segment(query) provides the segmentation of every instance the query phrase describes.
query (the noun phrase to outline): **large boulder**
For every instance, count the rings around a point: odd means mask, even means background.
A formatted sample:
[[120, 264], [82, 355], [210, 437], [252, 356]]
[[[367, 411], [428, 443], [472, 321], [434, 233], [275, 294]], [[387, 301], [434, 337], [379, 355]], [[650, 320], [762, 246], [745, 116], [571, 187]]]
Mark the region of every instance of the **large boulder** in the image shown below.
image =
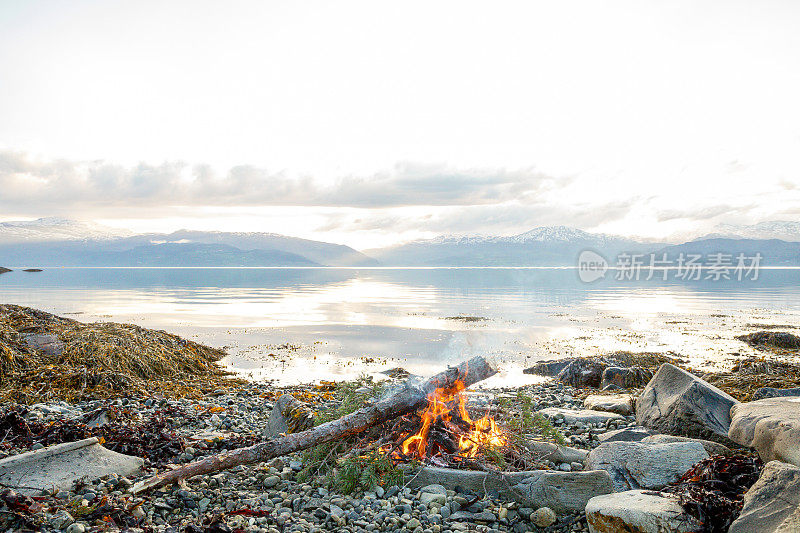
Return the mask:
[[685, 512], [676, 497], [667, 494], [649, 491], [631, 490], [592, 498], [588, 503], [585, 510], [590, 533], [699, 533], [704, 531], [703, 524]]
[[613, 413], [585, 409], [581, 410], [577, 410], [553, 407], [549, 407], [544, 409], [539, 410], [538, 413], [554, 421], [562, 419], [569, 424], [574, 424], [579, 422], [585, 424], [605, 424], [611, 421], [618, 420], [623, 421], [625, 420], [623, 416]]
[[616, 394], [612, 395], [589, 395], [584, 400], [584, 406], [586, 409], [600, 411], [615, 413], [625, 416], [633, 414], [635, 401], [634, 397], [628, 394]]
[[756, 449], [763, 462], [778, 460], [800, 466], [800, 397], [786, 397], [784, 398], [770, 398], [735, 405], [731, 410], [732, 421], [729, 432], [730, 438], [736, 443]]
[[616, 491], [624, 491], [634, 489], [659, 489], [675, 481], [696, 463], [710, 456], [700, 443], [692, 442], [657, 444], [649, 444], [638, 442], [625, 442], [617, 441], [603, 443], [588, 454], [587, 468], [591, 470], [606, 470], [612, 479]]
[[695, 442], [700, 443], [709, 455], [730, 455], [734, 452], [729, 448], [717, 442], [700, 439], [694, 439], [685, 437], [661, 434], [655, 434], [647, 437], [641, 440], [642, 443], [649, 444], [663, 444], [679, 442]]
[[758, 400], [766, 398], [779, 397], [783, 397], [800, 396], [800, 387], [796, 388], [781, 389], [769, 387], [764, 387], [756, 390], [752, 397], [752, 400]]
[[588, 501], [595, 496], [614, 492], [612, 482], [607, 472], [601, 470], [570, 472], [539, 470], [516, 472], [475, 471], [426, 466], [415, 470], [408, 469], [408, 485], [413, 488], [419, 488], [432, 484], [438, 484], [450, 490], [460, 487], [474, 491], [479, 494], [495, 491], [506, 501], [516, 501], [524, 506], [535, 507], [548, 507], [559, 513], [583, 511]]
[[636, 401], [636, 419], [638, 424], [664, 433], [717, 441], [724, 444], [728, 442], [728, 429], [730, 425], [730, 409], [738, 403], [736, 399], [694, 375], [666, 362], [658, 370]]
[[744, 496], [743, 506], [739, 516], [731, 525], [727, 533], [797, 533], [800, 529], [800, 467], [777, 461], [767, 463], [758, 480], [748, 491]]
[[609, 366], [603, 370], [600, 386], [601, 389], [624, 389], [639, 388], [645, 386], [653, 376], [652, 371], [638, 366], [628, 367], [628, 368], [613, 366]]

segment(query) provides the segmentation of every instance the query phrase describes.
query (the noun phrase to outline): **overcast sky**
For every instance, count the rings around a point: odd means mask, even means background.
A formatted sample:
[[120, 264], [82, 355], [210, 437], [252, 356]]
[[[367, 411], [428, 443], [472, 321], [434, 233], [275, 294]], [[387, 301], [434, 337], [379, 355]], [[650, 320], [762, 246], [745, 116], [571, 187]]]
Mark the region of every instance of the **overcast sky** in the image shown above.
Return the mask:
[[564, 224], [591, 230], [655, 238], [708, 229], [716, 224], [800, 219], [800, 1], [545, 1], [500, 2], [262, 1], [243, 2], [115, 1], [26, 2], [0, 0], [0, 220], [56, 215], [92, 219], [137, 230], [209, 229], [269, 231], [346, 243], [362, 248], [445, 233], [517, 234], [539, 225]]

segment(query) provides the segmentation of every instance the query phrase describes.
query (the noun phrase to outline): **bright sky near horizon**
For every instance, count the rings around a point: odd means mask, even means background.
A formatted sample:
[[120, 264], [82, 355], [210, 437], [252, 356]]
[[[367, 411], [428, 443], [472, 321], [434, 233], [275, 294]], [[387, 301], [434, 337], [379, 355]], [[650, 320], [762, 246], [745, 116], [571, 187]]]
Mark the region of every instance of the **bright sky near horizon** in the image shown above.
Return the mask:
[[515, 234], [539, 225], [564, 224], [589, 230], [656, 238], [711, 229], [715, 224], [800, 219], [800, 3], [788, 0], [742, 1], [683, 0], [470, 2], [292, 1], [0, 1], [0, 220], [55, 215], [89, 219], [136, 230], [167, 231], [180, 228], [267, 231], [346, 243], [360, 249], [445, 233]]

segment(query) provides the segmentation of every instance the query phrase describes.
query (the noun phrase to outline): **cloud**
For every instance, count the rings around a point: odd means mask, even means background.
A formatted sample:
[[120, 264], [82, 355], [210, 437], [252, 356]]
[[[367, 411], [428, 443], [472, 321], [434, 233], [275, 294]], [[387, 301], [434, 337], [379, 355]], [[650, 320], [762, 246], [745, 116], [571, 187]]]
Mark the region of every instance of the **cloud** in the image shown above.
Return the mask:
[[248, 165], [235, 166], [220, 176], [208, 165], [190, 166], [181, 162], [166, 162], [159, 165], [140, 164], [130, 168], [101, 161], [37, 160], [22, 152], [0, 151], [0, 208], [40, 213], [44, 210], [71, 213], [81, 210], [94, 211], [117, 207], [214, 206], [318, 206], [375, 208], [424, 205], [439, 206], [492, 204], [535, 197], [541, 193], [571, 182], [569, 177], [557, 179], [534, 170], [455, 169], [444, 166], [398, 164], [390, 171], [367, 176], [346, 176], [332, 183], [321, 183], [308, 176], [295, 177]]
[[679, 219], [683, 219], [699, 221], [711, 219], [723, 215], [732, 215], [745, 213], [755, 207], [754, 205], [734, 206], [726, 204], [708, 206], [699, 206], [694, 208], [661, 210], [656, 213], [657, 222], [662, 222]]
[[440, 208], [400, 208], [375, 210], [365, 213], [340, 213], [328, 216], [325, 224], [315, 229], [321, 232], [336, 231], [347, 232], [390, 231], [398, 233], [426, 232], [438, 234], [487, 234], [500, 235], [520, 233], [538, 226], [564, 224], [567, 220], [571, 226], [587, 229], [593, 228], [601, 224], [625, 218], [637, 203], [637, 199], [633, 198], [629, 200], [594, 204], [562, 205], [543, 200], [524, 204], [516, 202], [488, 205], [459, 206]]

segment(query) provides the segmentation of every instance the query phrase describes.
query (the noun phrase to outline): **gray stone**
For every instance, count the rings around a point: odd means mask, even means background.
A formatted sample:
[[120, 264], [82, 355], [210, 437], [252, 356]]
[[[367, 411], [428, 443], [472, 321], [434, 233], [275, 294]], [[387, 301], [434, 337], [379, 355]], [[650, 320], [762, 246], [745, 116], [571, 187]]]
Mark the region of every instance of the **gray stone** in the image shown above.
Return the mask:
[[45, 355], [58, 356], [63, 354], [64, 344], [56, 334], [24, 334], [23, 339], [28, 346]]
[[601, 358], [577, 358], [571, 362], [559, 372], [557, 379], [561, 382], [568, 385], [579, 388], [587, 387], [598, 388], [600, 385], [603, 371], [609, 366], [618, 362]]
[[118, 453], [107, 449], [100, 445], [97, 438], [92, 437], [79, 441], [59, 444], [13, 456], [0, 460], [0, 484], [14, 488], [23, 494], [34, 495], [43, 490], [51, 490], [70, 489], [78, 479], [94, 480], [110, 474], [128, 476], [137, 473], [143, 466], [143, 459]]
[[634, 397], [628, 394], [616, 394], [612, 395], [590, 395], [585, 398], [584, 403], [585, 408], [591, 410], [609, 412], [625, 416], [630, 415], [634, 413]]
[[637, 442], [655, 434], [652, 430], [640, 426], [627, 428], [604, 432], [598, 435], [598, 439], [601, 443], [606, 442], [624, 441], [625, 442]]
[[73, 523], [74, 519], [70, 513], [65, 510], [60, 510], [49, 519], [49, 524], [55, 529], [61, 530], [67, 527]]
[[555, 377], [567, 366], [575, 359], [571, 359], [547, 360], [538, 362], [530, 367], [523, 370], [523, 373], [528, 374], [540, 375], [550, 377]]
[[585, 511], [590, 533], [699, 533], [704, 531], [703, 524], [685, 512], [676, 497], [667, 494], [649, 491], [632, 490], [592, 498], [587, 504]]
[[800, 396], [800, 388], [776, 389], [778, 388], [765, 387], [757, 390], [752, 396], [752, 400], [758, 400], [766, 398], [794, 396]]
[[639, 442], [608, 442], [602, 444], [590, 452], [586, 468], [601, 469], [608, 472], [613, 482], [616, 491], [624, 491], [632, 489], [659, 489], [676, 480], [696, 463], [709, 457], [702, 445], [695, 442], [660, 444], [646, 444]]
[[491, 472], [463, 470], [433, 467], [424, 467], [418, 470], [408, 472], [409, 486], [417, 488], [433, 483], [440, 484], [449, 490], [454, 490], [457, 486], [471, 490], [478, 494], [487, 494], [493, 491], [497, 492], [501, 501], [516, 501], [522, 505], [535, 507], [546, 506], [558, 512], [573, 512], [582, 511], [589, 499], [597, 495], [613, 492], [613, 485], [608, 473], [602, 470], [571, 472], [540, 470], [517, 472]]
[[730, 408], [739, 403], [734, 398], [692, 374], [665, 362], [659, 369], [637, 400], [636, 405], [636, 420], [638, 425], [650, 428], [662, 433], [712, 440], [728, 444], [728, 429], [730, 425]]
[[696, 442], [701, 444], [709, 455], [730, 455], [734, 452], [729, 448], [716, 442], [700, 439], [694, 439], [686, 437], [658, 434], [656, 435], [652, 435], [641, 440], [640, 442], [647, 444], [663, 444], [679, 442]]
[[728, 533], [797, 533], [800, 529], [800, 475], [800, 467], [777, 461], [772, 461], [766, 464], [758, 480], [748, 491], [744, 496], [743, 507], [738, 517], [731, 525]]
[[583, 450], [566, 446], [560, 446], [553, 443], [540, 441], [525, 441], [523, 445], [539, 460], [544, 461], [550, 461], [554, 463], [570, 463], [577, 462], [582, 464], [586, 462], [588, 452]]
[[763, 462], [778, 460], [800, 466], [800, 397], [785, 397], [783, 398], [771, 398], [735, 405], [731, 410], [732, 421], [729, 433], [730, 438], [736, 443], [756, 449]]
[[613, 366], [609, 366], [603, 370], [600, 386], [601, 389], [606, 389], [612, 386], [621, 389], [626, 389], [639, 388], [645, 386], [653, 376], [652, 371], [641, 367], [636, 366], [627, 368]]
[[557, 516], [555, 512], [551, 509], [547, 507], [541, 507], [532, 513], [530, 517], [530, 521], [538, 527], [544, 528], [549, 526], [553, 524], [557, 520]]
[[424, 492], [420, 494], [419, 499], [420, 503], [428, 506], [432, 503], [440, 504], [440, 506], [445, 504], [447, 500], [446, 493]]
[[265, 429], [263, 433], [265, 437], [273, 437], [283, 434], [292, 433], [305, 430], [313, 426], [314, 420], [314, 413], [310, 406], [298, 400], [289, 394], [283, 394], [277, 401], [270, 415]]
[[272, 488], [279, 484], [281, 480], [280, 476], [275, 475], [271, 475], [264, 478], [263, 485], [265, 488]]
[[568, 423], [573, 424], [579, 422], [586, 424], [604, 424], [610, 421], [615, 420], [625, 421], [624, 417], [618, 414], [591, 410], [586, 409], [582, 410], [577, 410], [554, 407], [548, 407], [537, 412], [548, 418], [553, 419], [562, 418]]
[[110, 422], [107, 411], [107, 409], [103, 409], [101, 408], [89, 413], [85, 416], [84, 421], [88, 428], [95, 428], [102, 427], [106, 425]]

